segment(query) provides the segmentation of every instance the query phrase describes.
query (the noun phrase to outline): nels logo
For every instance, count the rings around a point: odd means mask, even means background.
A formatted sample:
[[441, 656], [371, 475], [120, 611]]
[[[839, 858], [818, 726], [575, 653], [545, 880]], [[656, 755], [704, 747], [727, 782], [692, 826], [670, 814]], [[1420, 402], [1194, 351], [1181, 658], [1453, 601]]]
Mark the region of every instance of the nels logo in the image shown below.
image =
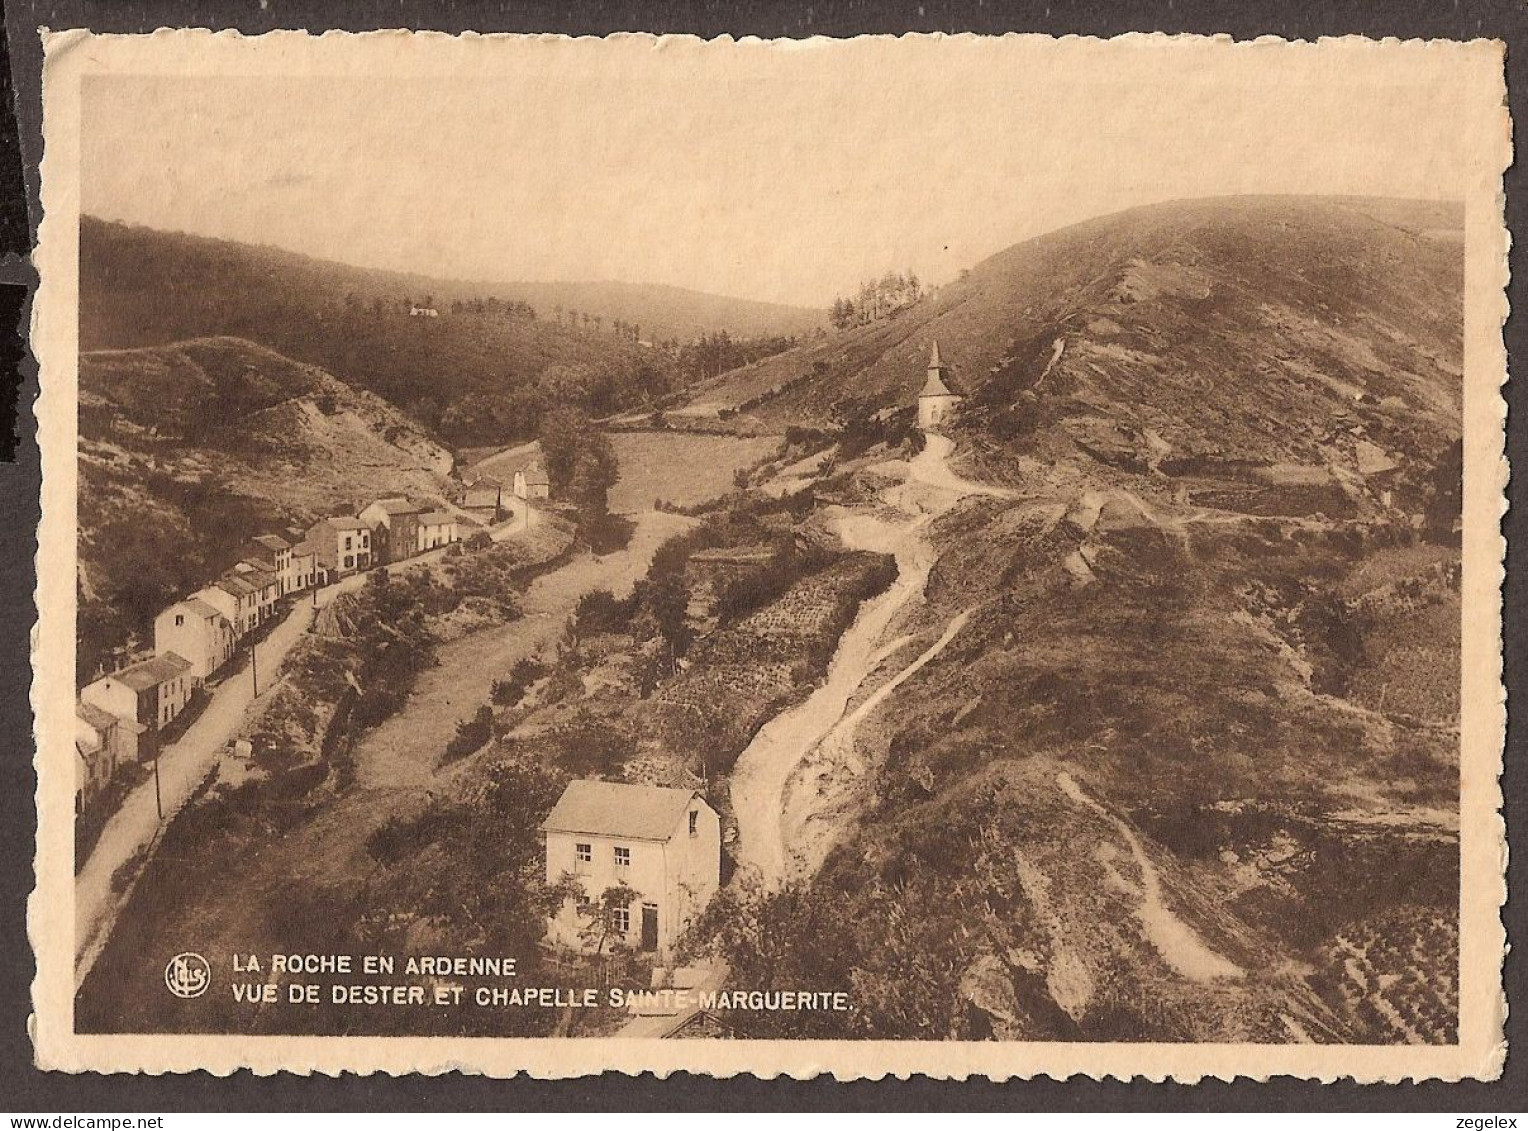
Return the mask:
[[210, 966], [205, 958], [193, 952], [183, 952], [173, 957], [166, 966], [164, 976], [165, 983], [170, 992], [180, 998], [188, 999], [197, 997], [204, 993], [210, 985], [211, 977]]

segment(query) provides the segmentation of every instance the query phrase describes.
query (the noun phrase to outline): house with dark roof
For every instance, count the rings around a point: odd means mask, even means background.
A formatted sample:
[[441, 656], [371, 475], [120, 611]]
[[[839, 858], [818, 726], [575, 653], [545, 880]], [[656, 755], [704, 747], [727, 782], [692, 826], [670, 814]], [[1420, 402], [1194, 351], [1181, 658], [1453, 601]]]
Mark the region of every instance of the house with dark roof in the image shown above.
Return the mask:
[[227, 576], [236, 577], [256, 589], [256, 606], [255, 625], [262, 624], [274, 615], [276, 604], [281, 595], [281, 582], [277, 574], [257, 566], [247, 560], [241, 560]]
[[[547, 882], [559, 883], [565, 875], [575, 877], [583, 894], [572, 896], [548, 921], [553, 942], [581, 952], [616, 943], [658, 954], [664, 961], [688, 925], [700, 914], [720, 886], [720, 832], [718, 815], [695, 790], [577, 779], [569, 784], [541, 827], [545, 837]], [[601, 902], [605, 892], [615, 886], [630, 896], [612, 906]]]
[[417, 553], [419, 538], [419, 517], [426, 509], [404, 497], [389, 497], [376, 500], [361, 511], [358, 517], [371, 529], [373, 554], [378, 564], [385, 564], [405, 559]]
[[278, 534], [264, 534], [253, 538], [246, 548], [246, 559], [268, 572], [275, 574], [279, 583], [279, 596], [285, 596], [296, 591], [295, 578], [293, 567], [293, 542]]
[[144, 727], [138, 746], [138, 757], [147, 759], [158, 755], [158, 732], [177, 717], [188, 703], [194, 680], [190, 673], [191, 665], [185, 658], [172, 651], [131, 665], [86, 685], [80, 692], [80, 700], [104, 711]]
[[199, 684], [207, 680], [230, 660], [237, 647], [237, 636], [228, 618], [213, 604], [196, 595], [167, 606], [154, 620], [155, 653], [160, 654], [175, 652], [190, 662], [192, 678]]

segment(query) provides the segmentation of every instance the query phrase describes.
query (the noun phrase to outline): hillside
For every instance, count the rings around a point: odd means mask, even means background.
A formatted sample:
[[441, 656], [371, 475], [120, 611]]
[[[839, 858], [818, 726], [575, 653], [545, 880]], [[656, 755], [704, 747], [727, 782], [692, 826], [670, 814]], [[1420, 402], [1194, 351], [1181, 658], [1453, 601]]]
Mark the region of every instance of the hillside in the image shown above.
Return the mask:
[[232, 565], [238, 547], [253, 534], [356, 509], [381, 491], [440, 497], [453, 463], [450, 454], [427, 432], [378, 397], [352, 388], [329, 374], [243, 340], [214, 337], [143, 349], [88, 352], [80, 356], [79, 671], [90, 672], [104, 652], [150, 630], [153, 615], [176, 596], [205, 584]]
[[[713, 910], [710, 945], [726, 954], [738, 986], [854, 987], [852, 1020], [759, 1025], [750, 1035], [1106, 1040], [1450, 1042], [1457, 1010], [1459, 566], [1457, 542], [1462, 260], [1457, 211], [1438, 204], [1272, 200], [1187, 202], [1110, 216], [1009, 250], [904, 314], [732, 374], [700, 391], [701, 404], [733, 405], [800, 378], [733, 420], [743, 428], [849, 424], [821, 479], [781, 458], [784, 485], [808, 490], [859, 548], [903, 549], [918, 591], [880, 634], [863, 643], [864, 675], [841, 725], [796, 740], [800, 759], [783, 793], [784, 887], [736, 888]], [[906, 415], [867, 424], [873, 409], [912, 402], [934, 336], [968, 400], [945, 438], [903, 443]], [[878, 526], [900, 511], [896, 535]]]
[[[384, 397], [454, 444], [499, 443], [534, 435], [540, 414], [549, 402], [575, 400], [595, 415], [640, 405], [670, 390], [677, 380], [676, 349], [659, 349], [643, 343], [671, 340], [676, 343], [724, 329], [734, 336], [794, 334], [820, 324], [820, 313], [659, 287], [607, 283], [513, 284], [458, 282], [362, 269], [269, 248], [127, 226], [84, 217], [80, 235], [80, 337], [83, 350], [161, 345], [190, 338], [230, 335], [252, 340]], [[410, 316], [410, 305], [429, 306], [438, 316]]]
[[1021, 452], [1041, 449], [1007, 442], [1041, 424], [1067, 422], [1048, 457], [1066, 454], [1065, 436], [1088, 445], [1090, 434], [1105, 447], [1141, 446], [1149, 429], [1152, 461], [1324, 462], [1323, 435], [1339, 422], [1363, 424], [1378, 443], [1417, 443], [1433, 451], [1457, 433], [1461, 344], [1462, 209], [1445, 203], [1307, 198], [1218, 198], [1145, 207], [1060, 230], [1005, 250], [897, 316], [791, 350], [692, 389], [690, 416], [763, 398], [736, 420], [745, 426], [820, 425], [855, 402], [868, 409], [913, 403], [935, 338], [962, 392], [974, 395], [973, 426]]

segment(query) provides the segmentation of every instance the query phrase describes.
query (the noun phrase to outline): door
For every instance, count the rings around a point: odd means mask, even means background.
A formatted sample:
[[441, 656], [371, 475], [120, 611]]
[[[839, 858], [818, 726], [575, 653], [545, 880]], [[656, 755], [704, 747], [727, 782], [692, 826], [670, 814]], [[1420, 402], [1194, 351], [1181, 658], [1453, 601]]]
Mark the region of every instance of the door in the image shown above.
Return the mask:
[[642, 907], [641, 934], [641, 950], [646, 951], [653, 951], [657, 949], [658, 943], [658, 908], [655, 904], [644, 903]]

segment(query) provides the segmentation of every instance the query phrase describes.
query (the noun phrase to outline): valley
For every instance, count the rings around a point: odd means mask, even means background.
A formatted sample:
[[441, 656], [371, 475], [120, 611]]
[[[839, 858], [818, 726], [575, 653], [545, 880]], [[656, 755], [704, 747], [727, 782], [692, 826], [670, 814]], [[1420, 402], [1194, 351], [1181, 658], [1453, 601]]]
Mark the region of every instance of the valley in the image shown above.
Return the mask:
[[[133, 891], [80, 994], [78, 1014], [91, 1031], [384, 1032], [397, 1020], [316, 1010], [245, 1016], [132, 993], [185, 937], [218, 963], [245, 949], [501, 951], [543, 976], [651, 984], [685, 966], [733, 989], [851, 992], [848, 1014], [721, 1015], [744, 1038], [1446, 1044], [1457, 1036], [1458, 933], [1460, 289], [1456, 209], [1432, 203], [1250, 198], [1160, 205], [1099, 219], [1013, 247], [890, 317], [824, 334], [673, 392], [664, 412], [612, 414], [605, 435], [616, 470], [608, 510], [629, 526], [624, 546], [589, 548], [576, 507], [558, 512], [566, 540], [490, 576], [503, 620], [457, 628], [429, 587], [381, 586], [430, 650], [399, 703], [348, 738], [202, 784]], [[622, 946], [572, 965], [544, 945], [543, 920], [565, 897], [546, 880], [540, 823], [569, 782], [587, 779], [695, 792], [718, 814], [721, 887], [667, 958]], [[454, 458], [425, 428], [384, 416], [390, 462], [358, 473], [442, 488]], [[430, 1019], [431, 1034], [608, 1036], [628, 1019], [599, 1011], [589, 1016]], [[302, 367], [299, 391], [255, 412], [281, 412], [292, 445], [319, 428], [308, 405], [334, 394], [354, 416], [374, 402]], [[115, 386], [150, 369], [140, 360], [102, 383], [101, 402], [132, 425], [136, 474], [161, 460], [168, 424], [150, 430]], [[506, 434], [468, 470], [508, 475], [546, 452]], [[215, 468], [224, 479], [284, 475], [264, 456]], [[949, 415], [930, 420], [919, 392], [948, 385]], [[110, 573], [84, 552], [86, 577]], [[112, 463], [96, 438], [87, 458]]]

